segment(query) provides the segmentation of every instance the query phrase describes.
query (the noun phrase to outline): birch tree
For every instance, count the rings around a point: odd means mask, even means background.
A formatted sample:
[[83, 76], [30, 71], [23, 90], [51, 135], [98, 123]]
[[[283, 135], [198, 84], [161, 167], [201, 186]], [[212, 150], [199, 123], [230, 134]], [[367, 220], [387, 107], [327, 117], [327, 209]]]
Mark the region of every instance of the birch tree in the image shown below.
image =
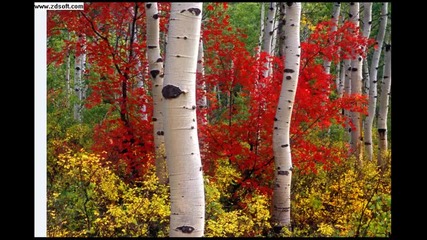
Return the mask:
[[301, 3], [291, 2], [287, 3], [286, 22], [284, 26], [285, 36], [285, 64], [284, 76], [275, 118], [273, 134], [273, 146], [275, 165], [275, 174], [273, 196], [273, 212], [272, 216], [274, 227], [280, 229], [284, 227], [289, 227], [291, 222], [290, 213], [290, 201], [292, 170], [292, 164], [290, 140], [290, 128], [292, 112], [298, 82], [301, 47], [300, 44], [300, 31]]
[[278, 27], [278, 31], [279, 41], [278, 45], [279, 51], [279, 56], [284, 56], [285, 48], [284, 49], [285, 43], [284, 45], [285, 36], [284, 29], [286, 12], [286, 3], [284, 2], [280, 2], [279, 5], [280, 10]]
[[[270, 2], [268, 10], [266, 22], [264, 30], [263, 41], [263, 48], [262, 50], [270, 55], [273, 55], [273, 50], [272, 46], [273, 40], [274, 30], [274, 23], [276, 12], [276, 6], [274, 2]], [[263, 71], [263, 76], [266, 77], [270, 75], [271, 73], [271, 65], [270, 61], [267, 61], [264, 66], [267, 68]]]
[[85, 70], [86, 60], [86, 37], [84, 34], [80, 34], [78, 37], [77, 47], [75, 56], [75, 60], [74, 83], [74, 88], [77, 100], [74, 104], [74, 119], [81, 122], [81, 112], [83, 107], [82, 102], [85, 97], [86, 93], [83, 78], [83, 74]]
[[145, 4], [146, 11], [147, 33], [147, 48], [149, 71], [152, 82], [153, 108], [153, 131], [154, 137], [156, 174], [161, 184], [167, 184], [167, 175], [165, 154], [163, 122], [163, 97], [161, 91], [163, 84], [163, 61], [160, 54], [159, 35], [159, 19], [157, 2], [149, 2]]
[[[333, 9], [332, 16], [331, 18], [334, 24], [331, 29], [331, 32], [333, 32], [337, 31], [339, 20], [341, 6], [340, 2], [334, 2], [333, 5]], [[331, 65], [331, 61], [327, 60], [324, 63], [324, 68], [326, 73], [329, 74], [330, 72]], [[339, 74], [339, 71], [338, 72]]]
[[378, 159], [377, 163], [379, 167], [384, 168], [384, 158], [386, 155], [388, 149], [387, 132], [387, 122], [388, 114], [389, 100], [391, 81], [391, 45], [387, 44], [385, 46], [385, 57], [384, 61], [385, 61], [384, 71], [381, 89], [380, 98], [378, 118], [378, 130], [379, 148], [379, 152]]
[[375, 50], [373, 54], [372, 61], [370, 66], [369, 77], [370, 84], [369, 85], [369, 97], [368, 114], [365, 120], [364, 132], [365, 132], [364, 142], [367, 154], [368, 154], [368, 159], [372, 160], [373, 156], [372, 135], [372, 128], [374, 120], [376, 107], [377, 95], [377, 86], [378, 70], [380, 58], [386, 30], [387, 23], [388, 3], [384, 2], [382, 5], [380, 21], [380, 25], [376, 39], [377, 48]]
[[[66, 100], [67, 107], [69, 107], [70, 101], [70, 93], [72, 92], [71, 85], [70, 80], [71, 82], [71, 55], [71, 49], [68, 47], [67, 46], [66, 59], [67, 59], [66, 64], [66, 79], [65, 77], [66, 83], [65, 90], [67, 101]], [[71, 33], [67, 32], [67, 39], [69, 42], [70, 38], [70, 34]]]
[[[364, 2], [366, 3], [362, 3], [364, 8], [363, 23], [363, 33], [362, 33], [364, 37], [368, 38], [370, 37], [372, 22], [372, 7], [373, 3], [371, 2]], [[363, 76], [362, 80], [364, 84], [364, 90], [367, 94], [369, 87], [369, 79], [368, 62], [366, 58], [364, 58], [363, 61]]]
[[260, 55], [263, 43], [263, 34], [265, 26], [265, 4], [263, 1], [261, 4], [261, 9], [260, 26], [260, 32], [258, 46], [258, 56]]
[[[351, 152], [356, 155], [358, 166], [362, 165], [362, 155], [361, 157], [362, 151], [361, 144], [362, 140], [361, 135], [361, 128], [362, 126], [361, 121], [361, 117], [359, 112], [351, 112], [350, 114], [353, 125], [351, 129]], [[362, 56], [358, 55], [355, 59], [352, 59], [351, 64], [351, 94], [361, 94], [362, 78], [361, 73], [363, 60]], [[351, 2], [350, 5], [350, 14], [349, 12], [350, 21], [354, 23], [356, 27], [359, 27], [359, 2]]]
[[170, 221], [170, 237], [200, 237], [204, 235], [205, 201], [203, 179], [197, 128], [196, 105], [196, 75], [198, 48], [200, 37], [202, 3], [172, 3], [169, 22], [165, 64], [165, 77], [162, 92], [164, 99], [164, 128], [167, 165], [169, 173], [171, 212]]
[[[206, 84], [203, 78], [204, 78], [204, 63], [203, 65], [204, 58], [203, 41], [201, 37], [199, 44], [198, 52], [197, 69], [197, 73], [198, 73], [200, 77], [200, 81], [197, 82], [197, 89], [201, 90], [202, 94], [197, 102], [197, 106], [201, 109], [206, 109], [207, 107], [206, 86]], [[202, 124], [206, 124], [207, 122], [207, 115], [205, 111], [203, 114], [202, 120]]]

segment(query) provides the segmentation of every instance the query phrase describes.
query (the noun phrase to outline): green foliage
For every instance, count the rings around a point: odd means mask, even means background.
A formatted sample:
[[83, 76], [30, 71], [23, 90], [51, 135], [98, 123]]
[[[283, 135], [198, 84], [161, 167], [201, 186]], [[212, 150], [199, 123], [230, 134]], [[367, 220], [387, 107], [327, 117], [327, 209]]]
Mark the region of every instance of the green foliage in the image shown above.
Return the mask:
[[[254, 49], [258, 46], [259, 36], [261, 30], [260, 26], [261, 2], [230, 2], [226, 13], [230, 16], [230, 21], [231, 25], [239, 29], [241, 29], [244, 34], [248, 37], [242, 41], [245, 42], [246, 48], [251, 54], [254, 54]], [[251, 12], [253, 14], [247, 14]]]

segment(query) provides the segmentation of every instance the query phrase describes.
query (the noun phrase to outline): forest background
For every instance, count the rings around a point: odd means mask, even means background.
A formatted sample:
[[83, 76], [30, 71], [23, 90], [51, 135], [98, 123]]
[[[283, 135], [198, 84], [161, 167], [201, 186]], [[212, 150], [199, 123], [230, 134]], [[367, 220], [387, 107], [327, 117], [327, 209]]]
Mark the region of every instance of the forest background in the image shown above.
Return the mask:
[[[48, 236], [167, 236], [169, 232], [169, 200], [168, 185], [161, 182], [156, 174], [154, 140], [152, 117], [152, 86], [147, 58], [129, 56], [146, 56], [145, 17], [135, 20], [133, 35], [127, 18], [132, 19], [132, 10], [139, 9], [139, 17], [144, 15], [144, 3], [91, 3], [85, 9], [88, 15], [62, 12], [49, 12], [48, 20]], [[274, 116], [283, 78], [283, 54], [280, 49], [280, 32], [271, 53], [258, 52], [257, 47], [261, 41], [261, 3], [204, 3], [202, 32], [204, 48], [204, 72], [198, 74], [198, 83], [205, 84], [206, 93], [199, 87], [199, 100], [206, 96], [206, 107], [197, 108], [206, 198], [206, 219], [205, 236], [277, 236], [271, 222], [271, 202], [273, 179], [273, 152], [271, 146]], [[348, 132], [351, 122], [344, 112], [359, 112], [366, 117], [369, 106], [369, 88], [365, 77], [360, 95], [340, 93], [339, 82], [345, 83], [345, 53], [358, 46], [366, 46], [367, 68], [372, 60], [377, 43], [355, 36], [353, 26], [340, 22], [337, 31], [341, 38], [332, 49], [330, 42], [332, 3], [303, 3], [301, 19], [302, 62], [307, 63], [301, 69], [291, 128], [294, 165], [291, 196], [292, 222], [291, 230], [278, 233], [285, 236], [387, 236], [391, 233], [390, 156], [388, 150], [380, 156], [377, 148], [373, 148], [372, 161], [364, 150], [361, 155], [349, 154], [351, 136]], [[372, 23], [370, 36], [373, 40], [378, 35], [382, 7], [380, 3], [372, 3]], [[160, 33], [166, 36], [169, 4], [159, 2]], [[97, 30], [107, 32], [110, 38], [104, 41], [97, 36], [89, 11], [101, 11]], [[385, 61], [382, 55], [378, 67], [378, 84], [383, 81]], [[340, 20], [348, 20], [349, 5], [343, 2]], [[127, 79], [119, 70], [128, 68], [129, 73], [144, 73]], [[390, 44], [390, 21], [386, 27], [385, 46]], [[332, 60], [330, 74], [325, 73], [324, 61]], [[377, 135], [373, 133], [372, 146], [378, 146], [380, 142]], [[272, 74], [264, 75], [267, 64], [271, 63]], [[389, 149], [391, 125], [388, 119], [387, 126]], [[378, 168], [379, 156], [386, 162]], [[264, 7], [267, 14], [270, 3], [265, 3]], [[372, 133], [379, 132], [375, 122]], [[78, 69], [83, 63], [83, 54], [87, 65]], [[115, 54], [124, 61], [113, 59]], [[279, 10], [276, 18], [281, 19]], [[127, 101], [123, 103], [125, 92]]]

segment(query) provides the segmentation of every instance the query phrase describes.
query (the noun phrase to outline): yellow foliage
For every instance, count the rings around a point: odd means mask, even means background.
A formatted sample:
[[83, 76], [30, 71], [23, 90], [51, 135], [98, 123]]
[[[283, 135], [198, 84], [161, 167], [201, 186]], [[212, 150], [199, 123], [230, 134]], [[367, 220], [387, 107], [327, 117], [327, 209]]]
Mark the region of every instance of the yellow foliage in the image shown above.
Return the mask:
[[351, 158], [345, 163], [335, 166], [332, 171], [327, 172], [320, 170], [318, 175], [307, 175], [303, 176], [295, 174], [293, 191], [297, 193], [292, 196], [292, 206], [295, 226], [294, 235], [297, 231], [301, 236], [335, 236], [342, 237], [365, 236], [369, 237], [380, 236], [387, 236], [391, 231], [391, 222], [382, 220], [380, 216], [390, 219], [391, 215], [390, 210], [390, 183], [390, 170], [381, 173], [374, 162], [366, 162], [363, 168], [359, 170], [354, 168], [355, 159]]
[[[63, 147], [58, 157], [51, 157], [50, 164], [54, 163], [56, 168], [48, 168], [50, 175], [54, 176], [48, 186], [48, 237], [168, 237], [170, 208], [168, 187], [158, 183], [154, 166], [148, 165], [147, 173], [141, 181], [133, 183], [126, 183], [112, 171], [106, 161], [98, 156], [83, 150], [75, 151]], [[366, 162], [361, 170], [354, 169], [355, 159], [349, 159], [345, 163], [334, 165], [330, 171], [326, 171], [319, 165], [317, 174], [300, 174], [298, 169], [294, 170], [292, 185], [291, 206], [292, 230], [284, 229], [279, 236], [286, 237], [312, 236], [325, 237], [352, 237], [356, 236], [369, 237], [387, 236], [391, 231], [391, 192], [390, 169], [386, 168], [383, 172], [379, 171], [374, 162]], [[258, 192], [248, 192], [238, 187], [239, 171], [226, 160], [218, 160], [215, 177], [205, 176], [206, 216], [205, 237], [239, 237], [276, 236], [272, 231], [270, 210], [271, 198]], [[51, 141], [52, 147], [60, 146], [60, 141]]]
[[48, 194], [48, 237], [88, 237], [92, 236], [107, 237], [132, 236], [167, 236], [168, 232], [169, 218], [170, 213], [167, 186], [159, 184], [153, 166], [148, 166], [149, 169], [143, 181], [132, 184], [125, 183], [111, 170], [99, 156], [82, 151], [75, 153], [70, 150], [63, 154], [59, 155], [56, 162], [61, 167], [62, 178], [54, 184]]

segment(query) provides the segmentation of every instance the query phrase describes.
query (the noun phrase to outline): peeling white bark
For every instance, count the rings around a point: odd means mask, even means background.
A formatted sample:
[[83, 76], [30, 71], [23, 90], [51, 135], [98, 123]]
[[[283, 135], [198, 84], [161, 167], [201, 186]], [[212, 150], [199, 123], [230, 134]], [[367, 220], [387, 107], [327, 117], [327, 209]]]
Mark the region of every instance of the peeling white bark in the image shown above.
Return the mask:
[[164, 128], [167, 164], [169, 172], [170, 193], [171, 198], [170, 237], [200, 237], [204, 235], [205, 208], [205, 200], [202, 169], [197, 129], [196, 102], [196, 79], [197, 59], [200, 34], [202, 11], [202, 3], [178, 3], [172, 2], [171, 9], [166, 50], [164, 85], [162, 91], [164, 99]]
[[275, 175], [273, 195], [273, 213], [272, 217], [275, 227], [289, 227], [291, 222], [290, 211], [290, 201], [292, 170], [292, 164], [290, 140], [290, 128], [292, 112], [298, 81], [301, 49], [300, 42], [300, 29], [301, 3], [291, 2], [287, 4], [285, 31], [285, 67], [282, 86], [279, 101], [276, 112], [273, 134], [273, 145], [275, 164]]
[[374, 52], [373, 55], [369, 73], [369, 97], [368, 114], [365, 121], [365, 127], [364, 129], [365, 133], [364, 142], [367, 154], [368, 154], [368, 159], [371, 160], [373, 159], [373, 151], [372, 132], [372, 128], [375, 116], [376, 105], [377, 99], [377, 89], [378, 67], [379, 63], [383, 44], [386, 30], [387, 23], [388, 3], [386, 2], [382, 4], [380, 23], [378, 34], [376, 38], [377, 48]]

